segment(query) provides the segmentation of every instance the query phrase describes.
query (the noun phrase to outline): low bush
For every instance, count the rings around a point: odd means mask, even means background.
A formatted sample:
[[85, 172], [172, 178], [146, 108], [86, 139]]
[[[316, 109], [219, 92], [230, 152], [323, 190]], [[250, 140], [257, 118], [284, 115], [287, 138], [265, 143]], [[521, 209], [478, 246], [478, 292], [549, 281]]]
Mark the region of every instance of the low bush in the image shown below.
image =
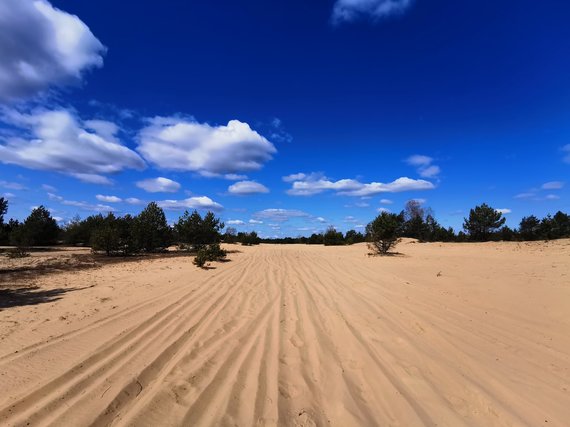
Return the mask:
[[221, 248], [219, 244], [215, 243], [201, 248], [198, 250], [194, 259], [194, 264], [201, 268], [204, 268], [207, 262], [219, 261], [227, 257], [227, 251]]

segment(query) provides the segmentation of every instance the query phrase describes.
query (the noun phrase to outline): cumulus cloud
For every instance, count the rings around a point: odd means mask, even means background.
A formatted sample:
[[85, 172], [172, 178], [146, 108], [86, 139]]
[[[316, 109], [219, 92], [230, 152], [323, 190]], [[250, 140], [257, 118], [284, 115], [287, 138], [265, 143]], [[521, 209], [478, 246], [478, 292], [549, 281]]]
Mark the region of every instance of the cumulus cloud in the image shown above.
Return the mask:
[[217, 211], [224, 209], [222, 205], [205, 196], [200, 196], [198, 197], [192, 197], [182, 200], [165, 200], [157, 202], [159, 206], [167, 210], [177, 210], [194, 209], [201, 210], [199, 209]]
[[245, 222], [241, 220], [228, 220], [226, 223], [226, 224], [231, 225], [245, 225]]
[[352, 196], [371, 196], [382, 193], [392, 193], [416, 190], [429, 190], [435, 188], [434, 184], [425, 180], [416, 180], [405, 177], [399, 178], [392, 182], [388, 183], [373, 182], [371, 183], [362, 183], [357, 180], [351, 179], [342, 179], [337, 181], [333, 181], [324, 176], [320, 176], [316, 174], [297, 174], [301, 179], [292, 181], [292, 187], [286, 192], [290, 195], [299, 196], [309, 196], [321, 193], [327, 191], [333, 191], [338, 194]]
[[364, 17], [368, 17], [376, 20], [405, 12], [412, 5], [412, 0], [337, 0], [334, 6], [332, 16], [332, 21], [336, 24], [353, 21]]
[[96, 195], [96, 199], [103, 202], [108, 203], [118, 203], [122, 202], [122, 199], [116, 196]]
[[387, 204], [385, 205], [393, 204], [393, 201], [389, 199], [384, 199], [386, 198], [380, 200], [381, 205], [382, 204]]
[[276, 222], [285, 222], [292, 218], [307, 218], [311, 216], [307, 213], [299, 210], [279, 209], [271, 208], [273, 209], [267, 209], [254, 213], [253, 217], [258, 220], [262, 220], [263, 219]]
[[406, 159], [406, 163], [417, 168], [417, 171], [420, 176], [424, 178], [436, 178], [441, 172], [441, 168], [433, 163], [434, 159], [431, 157], [423, 155], [413, 155]]
[[249, 195], [256, 194], [269, 193], [269, 189], [263, 185], [254, 181], [241, 181], [236, 183], [229, 186], [227, 191], [231, 194], [236, 195]]
[[496, 209], [496, 212], [498, 212], [502, 214], [508, 214], [512, 213], [512, 210], [507, 208], [502, 208], [500, 209]]
[[157, 117], [149, 120], [149, 125], [140, 131], [138, 138], [139, 142], [138, 151], [149, 161], [159, 167], [165, 169], [196, 172], [206, 176], [230, 177], [234, 174], [262, 169], [264, 163], [270, 160], [277, 150], [272, 143], [251, 128], [248, 124], [233, 119], [225, 126], [215, 126], [177, 117]]
[[17, 165], [32, 169], [54, 171], [66, 174], [86, 182], [101, 184], [107, 184], [111, 182], [105, 175], [119, 172], [126, 169], [143, 170], [146, 165], [139, 155], [121, 143], [115, 135], [117, 128], [110, 122], [104, 131], [102, 127], [97, 130], [91, 128], [68, 110], [36, 111], [29, 113], [21, 113], [15, 110], [4, 110], [0, 118], [0, 122], [18, 131], [18, 137], [12, 131], [10, 136], [0, 137], [0, 162]]
[[550, 181], [552, 182], [547, 182], [542, 185], [541, 188], [545, 190], [555, 190], [562, 189], [564, 186], [564, 182], [558, 181]]
[[254, 224], [256, 225], [263, 224], [263, 221], [252, 219], [250, 219], [249, 222], [249, 224]]
[[181, 186], [178, 182], [162, 177], [158, 177], [156, 178], [151, 178], [139, 181], [136, 184], [136, 186], [148, 192], [154, 193], [161, 192], [167, 192], [172, 193], [176, 192], [180, 190]]
[[103, 63], [102, 57], [106, 49], [90, 30], [88, 26], [77, 17], [54, 7], [46, 0], [2, 0], [0, 4], [0, 50], [2, 57], [0, 64], [0, 100], [9, 101], [32, 96], [51, 86], [80, 80], [85, 70], [95, 67], [101, 67]]

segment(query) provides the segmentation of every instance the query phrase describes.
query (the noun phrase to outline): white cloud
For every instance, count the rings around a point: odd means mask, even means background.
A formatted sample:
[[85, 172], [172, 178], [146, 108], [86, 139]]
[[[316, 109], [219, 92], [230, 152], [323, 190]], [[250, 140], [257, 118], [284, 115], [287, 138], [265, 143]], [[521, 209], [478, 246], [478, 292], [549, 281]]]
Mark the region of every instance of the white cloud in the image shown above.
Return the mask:
[[369, 17], [376, 20], [396, 14], [400, 14], [406, 11], [412, 5], [412, 0], [337, 0], [334, 6], [332, 16], [332, 22], [338, 24], [344, 22], [349, 22], [364, 17]]
[[50, 185], [46, 184], [43, 184], [41, 185], [42, 189], [43, 189], [49, 192], [55, 193], [57, 190], [56, 188]]
[[10, 182], [2, 180], [0, 180], [0, 187], [13, 190], [25, 190], [26, 188], [25, 186], [19, 183], [14, 182]]
[[101, 184], [107, 184], [111, 182], [105, 175], [119, 172], [125, 169], [143, 170], [146, 165], [140, 156], [121, 143], [114, 134], [110, 134], [111, 125], [102, 133], [90, 129], [71, 112], [67, 110], [43, 111], [35, 111], [28, 114], [12, 110], [3, 110], [0, 121], [19, 130], [22, 135], [0, 138], [0, 162], [14, 164], [32, 169], [54, 171], [69, 175], [86, 182]]
[[332, 181], [323, 176], [318, 177], [314, 174], [308, 175], [303, 174], [304, 178], [293, 182], [291, 189], [287, 190], [288, 194], [296, 196], [309, 196], [321, 193], [330, 190], [342, 195], [355, 196], [370, 196], [382, 193], [392, 193], [417, 190], [429, 190], [435, 188], [434, 184], [425, 180], [416, 180], [405, 177], [401, 177], [390, 183], [381, 183], [377, 182], [367, 183], [362, 183], [353, 179], [343, 179], [336, 181]]
[[236, 195], [248, 195], [265, 193], [269, 193], [269, 189], [263, 185], [254, 181], [241, 181], [236, 183], [229, 186], [227, 191], [231, 194]]
[[388, 213], [392, 212], [388, 209], [383, 207], [381, 207], [377, 209], [377, 212], [381, 213], [384, 212]]
[[47, 193], [49, 199], [60, 203], [67, 206], [71, 206], [82, 209], [82, 210], [98, 212], [112, 212], [116, 209], [110, 206], [101, 204], [92, 204], [87, 202], [81, 201], [67, 200], [63, 197], [52, 193]]
[[254, 218], [259, 220], [264, 219], [277, 222], [285, 222], [292, 218], [297, 218], [310, 217], [309, 214], [299, 210], [277, 209], [267, 209], [260, 211], [253, 214]]
[[496, 212], [498, 212], [502, 214], [508, 214], [512, 213], [512, 210], [507, 208], [502, 208], [500, 209], [496, 209]]
[[226, 224], [231, 225], [245, 225], [245, 222], [241, 220], [228, 220], [226, 223]]
[[242, 172], [259, 170], [265, 162], [269, 161], [276, 152], [274, 145], [258, 133], [250, 128], [248, 124], [233, 119], [225, 126], [214, 126], [176, 117], [157, 117], [149, 120], [149, 125], [140, 131], [138, 151], [149, 161], [161, 168], [165, 169], [185, 171], [194, 171], [206, 176], [228, 176]]
[[102, 56], [106, 49], [90, 30], [87, 25], [76, 16], [55, 8], [47, 0], [1, 0], [0, 5], [0, 50], [2, 57], [0, 64], [0, 100], [8, 101], [33, 96], [50, 86], [80, 80], [84, 71], [93, 67], [100, 67], [104, 64]]
[[96, 199], [103, 202], [108, 203], [118, 203], [122, 202], [122, 199], [116, 196], [96, 195]]
[[316, 220], [317, 221], [321, 223], [325, 223], [327, 222], [325, 218], [321, 217], [317, 217]]
[[389, 199], [381, 199], [380, 202], [381, 204], [385, 204], [390, 205], [388, 204], [393, 204], [393, 201]]
[[182, 200], [166, 200], [157, 202], [158, 205], [163, 208], [169, 210], [201, 209], [206, 210], [206, 209], [216, 211], [223, 209], [222, 205], [205, 196], [200, 196], [198, 197], [192, 197]]
[[257, 224], [255, 225], [263, 224], [263, 221], [252, 219], [250, 219], [249, 222], [251, 224]]
[[560, 198], [560, 196], [553, 194], [549, 194], [545, 196], [545, 200], [559, 200]]
[[562, 189], [564, 186], [564, 182], [558, 181], [550, 181], [552, 182], [547, 182], [542, 185], [541, 188], [545, 190], [555, 190]]
[[158, 177], [156, 178], [151, 178], [139, 181], [136, 184], [136, 186], [148, 192], [154, 193], [161, 192], [167, 192], [172, 193], [176, 192], [180, 190], [181, 186], [178, 182], [162, 177]]

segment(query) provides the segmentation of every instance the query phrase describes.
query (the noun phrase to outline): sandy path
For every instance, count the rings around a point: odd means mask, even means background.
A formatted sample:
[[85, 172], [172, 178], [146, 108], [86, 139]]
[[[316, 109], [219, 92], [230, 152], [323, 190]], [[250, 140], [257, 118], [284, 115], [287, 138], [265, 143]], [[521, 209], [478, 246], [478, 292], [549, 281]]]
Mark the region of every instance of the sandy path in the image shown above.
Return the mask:
[[570, 409], [570, 241], [550, 243], [461, 245], [401, 244], [402, 257], [368, 258], [364, 245], [336, 248], [317, 246], [267, 246], [240, 249], [230, 263], [216, 264], [216, 270], [197, 270], [185, 257], [112, 265], [100, 269], [50, 275], [40, 281], [43, 288], [82, 288], [62, 295], [61, 299], [32, 306], [10, 307], [0, 312], [0, 425], [233, 425], [351, 426], [370, 425], [509, 426], [568, 425]]

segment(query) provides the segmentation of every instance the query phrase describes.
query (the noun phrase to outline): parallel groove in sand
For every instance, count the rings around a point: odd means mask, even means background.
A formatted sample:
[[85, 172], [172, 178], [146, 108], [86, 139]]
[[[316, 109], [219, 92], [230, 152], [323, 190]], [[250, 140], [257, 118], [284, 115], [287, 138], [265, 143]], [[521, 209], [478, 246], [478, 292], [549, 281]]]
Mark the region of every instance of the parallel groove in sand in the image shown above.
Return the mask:
[[[89, 324], [0, 356], [0, 370], [19, 393], [6, 395], [0, 407], [1, 425], [156, 425], [386, 425], [538, 425], [548, 417], [549, 425], [562, 425], [570, 416], [566, 386], [570, 381], [569, 341], [562, 331], [556, 335], [557, 347], [536, 341], [548, 319], [531, 322], [505, 306], [492, 312], [504, 323], [483, 322], [487, 301], [469, 304], [454, 297], [452, 284], [440, 291], [434, 278], [426, 279], [426, 285], [413, 284], [414, 275], [396, 267], [414, 261], [366, 259], [364, 247], [341, 248], [265, 246], [245, 249], [228, 264], [217, 264], [216, 272], [199, 272], [201, 280], [188, 286], [186, 275], [198, 274], [191, 265], [163, 275], [175, 281], [160, 287], [160, 292], [117, 312], [111, 311]], [[60, 351], [73, 361], [71, 367], [43, 375], [40, 383], [29, 380]], [[499, 370], [495, 357], [499, 352], [504, 363]], [[544, 394], [537, 402], [533, 388]], [[529, 337], [512, 331], [528, 331]]]

